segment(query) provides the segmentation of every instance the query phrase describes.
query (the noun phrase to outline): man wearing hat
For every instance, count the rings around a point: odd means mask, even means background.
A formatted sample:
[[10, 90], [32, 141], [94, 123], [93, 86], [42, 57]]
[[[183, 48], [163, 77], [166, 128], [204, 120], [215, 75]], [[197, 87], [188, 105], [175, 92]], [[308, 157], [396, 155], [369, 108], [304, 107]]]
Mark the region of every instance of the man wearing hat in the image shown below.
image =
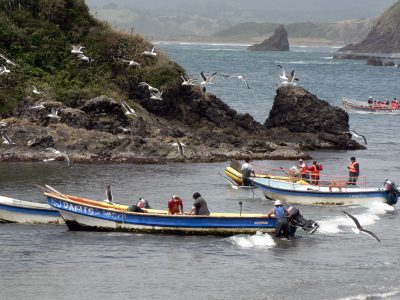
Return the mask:
[[274, 203], [274, 207], [267, 215], [267, 217], [271, 217], [271, 215], [274, 215], [277, 220], [276, 226], [275, 237], [279, 237], [278, 238], [282, 237], [282, 233], [287, 239], [290, 239], [289, 230], [288, 225], [287, 218], [289, 214], [287, 210], [282, 204], [280, 200], [276, 200]]
[[349, 185], [356, 185], [359, 175], [359, 163], [357, 162], [355, 157], [351, 157], [351, 161], [347, 168], [348, 168], [349, 172], [348, 186]]
[[309, 178], [309, 173], [307, 163], [301, 159], [299, 159], [299, 161], [296, 167], [299, 169], [300, 174], [301, 178], [307, 181]]

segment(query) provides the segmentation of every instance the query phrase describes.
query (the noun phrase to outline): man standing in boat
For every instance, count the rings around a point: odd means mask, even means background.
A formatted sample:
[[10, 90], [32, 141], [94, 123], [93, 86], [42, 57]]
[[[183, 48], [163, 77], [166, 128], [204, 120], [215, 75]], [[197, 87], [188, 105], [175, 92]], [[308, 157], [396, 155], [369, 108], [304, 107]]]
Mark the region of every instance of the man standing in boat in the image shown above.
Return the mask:
[[351, 157], [351, 161], [347, 168], [348, 168], [349, 172], [348, 186], [349, 185], [356, 185], [359, 175], [359, 163], [357, 162], [355, 157]]
[[243, 163], [241, 168], [242, 174], [242, 178], [243, 186], [247, 186], [251, 185], [249, 179], [253, 173], [254, 177], [255, 176], [255, 172], [252, 169], [252, 167], [250, 163], [250, 159], [246, 157], [244, 165]]
[[320, 175], [319, 175], [322, 170], [323, 170], [323, 166], [322, 165], [317, 163], [317, 161], [313, 161], [313, 164], [309, 167], [307, 168], [310, 173], [311, 180], [311, 184], [316, 185], [320, 184], [319, 183]]

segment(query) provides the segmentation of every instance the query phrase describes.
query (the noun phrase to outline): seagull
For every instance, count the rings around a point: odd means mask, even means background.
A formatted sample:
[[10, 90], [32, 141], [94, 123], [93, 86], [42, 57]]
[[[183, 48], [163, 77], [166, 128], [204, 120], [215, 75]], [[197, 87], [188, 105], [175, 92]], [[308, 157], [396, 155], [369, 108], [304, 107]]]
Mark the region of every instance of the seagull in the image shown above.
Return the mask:
[[177, 146], [178, 152], [181, 157], [184, 158], [184, 148], [185, 144], [182, 143], [177, 139], [175, 143], [172, 143], [173, 146]]
[[59, 151], [54, 148], [50, 147], [49, 147], [44, 150], [48, 151], [52, 151], [56, 156], [55, 158], [45, 159], [43, 161], [47, 162], [56, 160], [56, 158], [61, 157], [65, 160], [69, 168], [70, 167], [71, 169], [71, 162], [68, 156], [64, 153]]
[[201, 85], [214, 84], [212, 81], [213, 77], [218, 73], [216, 72], [208, 76], [206, 76], [202, 71], [200, 74], [203, 81], [200, 83]]
[[83, 54], [83, 51], [80, 51], [86, 47], [79, 45], [73, 45], [72, 48], [71, 53], [76, 54]]
[[366, 145], [367, 145], [367, 141], [365, 136], [360, 134], [359, 134], [353, 130], [350, 130], [343, 133], [347, 134], [351, 139], [351, 137], [363, 139], [365, 144]]
[[118, 129], [119, 129], [124, 133], [131, 133], [132, 132], [131, 129], [128, 129], [121, 126], [119, 126]]
[[151, 92], [151, 96], [150, 98], [154, 100], [163, 100], [162, 95], [163, 92], [162, 91], [160, 92]]
[[139, 69], [141, 64], [133, 60], [129, 60], [121, 59], [121, 61], [127, 63], [128, 65], [128, 67], [134, 66], [132, 67], [139, 67]]
[[78, 58], [89, 63], [89, 65], [95, 60], [91, 58], [84, 55], [85, 54], [80, 54], [79, 53]]
[[147, 86], [150, 92], [153, 93], [153, 92], [156, 93], [160, 93], [159, 89], [155, 88], [151, 86], [145, 82], [141, 82], [140, 81], [139, 86]]
[[8, 122], [0, 121], [0, 131], [4, 131], [9, 125], [9, 123]]
[[248, 89], [250, 89], [250, 87], [247, 82], [244, 76], [242, 75], [223, 75], [224, 77], [237, 78], [240, 80], [242, 80], [245, 84]]
[[8, 68], [4, 65], [2, 65], [0, 68], [0, 75], [6, 74], [11, 72], [9, 71], [11, 70], [7, 69]]
[[16, 64], [4, 56], [5, 55], [0, 54], [0, 57], [4, 59], [7, 65], [8, 64], [15, 66], [18, 66]]
[[183, 79], [182, 86], [194, 86], [195, 84], [195, 80], [191, 78], [187, 78], [185, 75], [181, 75], [182, 81]]
[[38, 90], [37, 89], [36, 87], [32, 85], [33, 91], [31, 91], [35, 94], [45, 96], [44, 93]]
[[2, 139], [3, 137], [3, 144], [10, 145], [16, 145], [10, 138], [7, 134], [6, 132], [2, 131], [0, 132]]
[[126, 111], [125, 114], [128, 115], [136, 115], [136, 112], [127, 104], [125, 100], [123, 100], [120, 102], [122, 106]]
[[281, 80], [282, 80], [281, 85], [295, 85], [297, 84], [293, 81], [299, 81], [299, 79], [295, 77], [295, 72], [293, 69], [292, 72], [287, 77], [286, 72], [284, 68], [280, 65], [278, 65], [280, 68], [282, 72], [281, 76], [280, 74], [279, 76]]
[[47, 117], [52, 118], [59, 120], [60, 120], [60, 117], [58, 115], [59, 108], [55, 109], [56, 108], [52, 108], [51, 113], [47, 115]]
[[42, 103], [35, 104], [34, 106], [30, 106], [29, 109], [37, 110], [41, 110], [46, 108], [44, 105], [45, 102], [40, 102]]
[[379, 238], [372, 232], [367, 230], [362, 227], [357, 219], [353, 216], [345, 211], [343, 211], [346, 215], [352, 219], [356, 225], [358, 230], [361, 232], [363, 232], [369, 235], [373, 238], [377, 240], [379, 242], [381, 242]]
[[141, 54], [148, 56], [152, 56], [154, 57], [158, 54], [155, 52], [155, 48], [153, 46], [151, 51], [145, 51]]
[[288, 79], [286, 75], [286, 71], [285, 68], [280, 65], [278, 65], [282, 73], [282, 74], [279, 75], [280, 79], [284, 81], [287, 81]]

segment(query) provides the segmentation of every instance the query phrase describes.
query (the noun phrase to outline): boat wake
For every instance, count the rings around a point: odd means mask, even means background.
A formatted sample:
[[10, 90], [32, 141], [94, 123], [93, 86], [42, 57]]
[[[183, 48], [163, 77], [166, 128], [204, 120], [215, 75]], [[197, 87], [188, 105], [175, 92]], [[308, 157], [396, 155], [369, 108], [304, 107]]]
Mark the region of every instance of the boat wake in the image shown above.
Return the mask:
[[261, 232], [257, 232], [256, 234], [252, 235], [237, 235], [227, 238], [228, 241], [234, 245], [243, 248], [271, 248], [275, 246], [276, 244], [273, 238], [270, 234], [265, 234]]
[[[368, 226], [373, 224], [380, 219], [380, 217], [388, 212], [396, 210], [393, 206], [380, 202], [372, 202], [361, 206], [366, 209], [365, 213], [353, 214], [359, 221], [362, 225]], [[353, 228], [355, 225], [353, 221], [343, 214], [339, 216], [327, 219], [318, 220], [317, 222], [320, 226], [318, 232], [322, 234], [334, 234], [346, 231], [341, 229], [344, 227], [349, 227]]]
[[343, 297], [345, 298], [341, 298], [338, 300], [358, 300], [377, 299], [387, 299], [385, 298], [394, 299], [398, 297], [395, 297], [400, 295], [400, 289], [398, 288], [394, 288], [392, 291], [371, 293], [372, 294], [361, 294], [353, 296]]

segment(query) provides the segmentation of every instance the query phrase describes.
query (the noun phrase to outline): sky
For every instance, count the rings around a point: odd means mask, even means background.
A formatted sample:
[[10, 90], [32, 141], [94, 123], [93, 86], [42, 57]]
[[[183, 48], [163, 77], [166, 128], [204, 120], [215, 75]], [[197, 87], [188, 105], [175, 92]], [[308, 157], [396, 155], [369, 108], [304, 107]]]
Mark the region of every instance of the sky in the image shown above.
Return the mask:
[[379, 16], [383, 12], [398, 0], [200, 0], [110, 0], [85, 0], [90, 7], [101, 7], [113, 3], [119, 7], [126, 7], [141, 10], [149, 11], [171, 15], [178, 15], [184, 13], [191, 13], [205, 15], [215, 18], [224, 18], [224, 16], [234, 18], [235, 13], [241, 15], [242, 20], [244, 15], [250, 21], [287, 23], [312, 21], [313, 22], [331, 22], [352, 19], [359, 19]]

